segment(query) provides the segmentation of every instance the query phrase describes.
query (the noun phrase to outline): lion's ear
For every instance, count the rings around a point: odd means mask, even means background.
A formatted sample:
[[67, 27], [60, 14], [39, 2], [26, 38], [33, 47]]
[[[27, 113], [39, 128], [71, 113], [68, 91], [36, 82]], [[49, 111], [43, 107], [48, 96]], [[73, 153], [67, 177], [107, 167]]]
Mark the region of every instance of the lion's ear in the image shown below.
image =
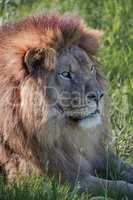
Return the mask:
[[56, 62], [56, 53], [54, 49], [50, 48], [31, 48], [33, 49], [29, 49], [26, 53], [24, 59], [24, 61], [30, 73], [33, 73], [40, 68], [43, 68], [49, 71], [52, 69], [54, 69]]
[[95, 55], [99, 46], [99, 43], [103, 35], [103, 31], [98, 30], [94, 29], [89, 29], [91, 30], [84, 30], [83, 34], [82, 34], [79, 42], [79, 46], [89, 53], [93, 55]]

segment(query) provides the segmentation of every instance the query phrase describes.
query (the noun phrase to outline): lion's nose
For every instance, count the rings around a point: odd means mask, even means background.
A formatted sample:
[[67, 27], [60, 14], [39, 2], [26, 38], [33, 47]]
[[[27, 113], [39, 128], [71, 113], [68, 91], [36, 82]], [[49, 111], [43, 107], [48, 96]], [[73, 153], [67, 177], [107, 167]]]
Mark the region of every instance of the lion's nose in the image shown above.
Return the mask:
[[88, 101], [91, 100], [98, 102], [99, 102], [99, 101], [104, 95], [103, 91], [99, 90], [98, 90], [94, 92], [90, 92], [87, 96]]

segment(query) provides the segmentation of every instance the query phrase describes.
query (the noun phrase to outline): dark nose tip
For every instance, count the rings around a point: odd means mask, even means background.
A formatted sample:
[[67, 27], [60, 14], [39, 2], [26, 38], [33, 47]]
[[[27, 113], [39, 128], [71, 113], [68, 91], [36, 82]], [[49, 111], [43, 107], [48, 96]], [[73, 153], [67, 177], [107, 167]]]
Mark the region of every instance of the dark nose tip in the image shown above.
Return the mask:
[[90, 92], [87, 96], [88, 100], [93, 100], [97, 102], [104, 96], [104, 93], [103, 92], [98, 90], [99, 91], [94, 92]]

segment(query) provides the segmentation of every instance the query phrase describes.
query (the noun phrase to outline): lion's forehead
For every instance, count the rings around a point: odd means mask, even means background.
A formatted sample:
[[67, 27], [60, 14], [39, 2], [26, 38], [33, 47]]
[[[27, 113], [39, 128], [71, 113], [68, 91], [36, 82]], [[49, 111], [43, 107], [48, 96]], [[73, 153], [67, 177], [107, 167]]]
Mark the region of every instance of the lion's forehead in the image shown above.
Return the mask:
[[85, 54], [87, 53], [78, 47], [76, 45], [75, 47], [67, 48], [63, 50], [64, 51], [60, 53], [58, 58], [57, 65], [57, 66], [63, 70], [64, 69], [71, 69], [73, 73], [74, 72], [78, 72], [80, 71], [84, 72], [82, 71], [88, 72], [88, 71], [94, 63], [94, 62], [89, 55]]

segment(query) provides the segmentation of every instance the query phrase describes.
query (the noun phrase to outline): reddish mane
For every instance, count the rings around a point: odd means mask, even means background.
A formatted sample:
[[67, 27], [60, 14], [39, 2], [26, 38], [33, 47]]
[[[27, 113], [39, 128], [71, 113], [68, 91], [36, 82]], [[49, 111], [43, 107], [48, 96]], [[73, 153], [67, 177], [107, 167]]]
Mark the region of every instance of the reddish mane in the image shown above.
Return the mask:
[[0, 29], [0, 53], [1, 57], [0, 62], [0, 69], [1, 73], [0, 76], [0, 80], [2, 75], [6, 76], [7, 73], [9, 77], [16, 77], [15, 79], [20, 81], [20, 79], [24, 75], [25, 71], [23, 64], [23, 58], [27, 50], [31, 48], [36, 48], [36, 47], [40, 48], [51, 47], [57, 50], [63, 47], [75, 44], [82, 48], [89, 54], [95, 54], [98, 46], [98, 41], [101, 35], [100, 31], [89, 29], [82, 23], [80, 19], [73, 16], [64, 17], [60, 17], [55, 15], [56, 16], [34, 16], [26, 18], [19, 22], [15, 23], [10, 23], [3, 25]]

